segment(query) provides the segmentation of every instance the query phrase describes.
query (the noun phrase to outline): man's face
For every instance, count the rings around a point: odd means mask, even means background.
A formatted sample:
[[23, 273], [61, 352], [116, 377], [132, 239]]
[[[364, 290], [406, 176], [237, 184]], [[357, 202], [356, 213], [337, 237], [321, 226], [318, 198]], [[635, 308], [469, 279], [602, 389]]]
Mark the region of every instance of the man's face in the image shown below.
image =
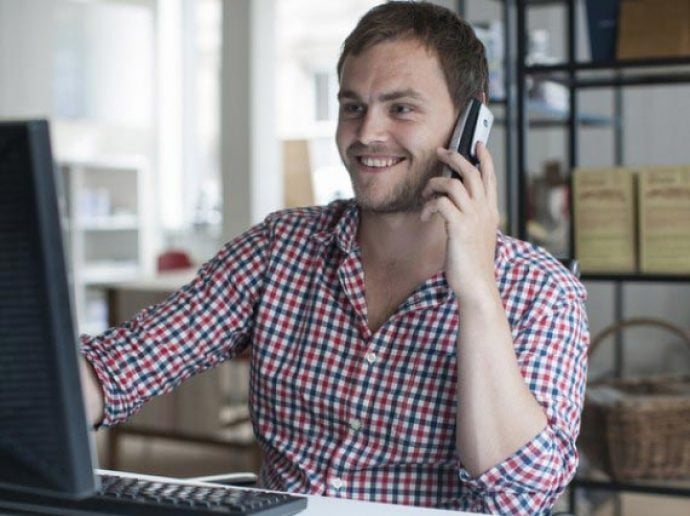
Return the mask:
[[422, 209], [421, 193], [429, 178], [440, 173], [441, 166], [436, 157], [436, 148], [447, 145], [457, 115], [437, 56], [413, 38], [376, 44], [358, 55], [350, 55], [345, 59], [341, 74], [339, 98], [340, 107], [336, 141], [340, 155], [349, 173], [358, 203], [365, 210], [387, 213]]

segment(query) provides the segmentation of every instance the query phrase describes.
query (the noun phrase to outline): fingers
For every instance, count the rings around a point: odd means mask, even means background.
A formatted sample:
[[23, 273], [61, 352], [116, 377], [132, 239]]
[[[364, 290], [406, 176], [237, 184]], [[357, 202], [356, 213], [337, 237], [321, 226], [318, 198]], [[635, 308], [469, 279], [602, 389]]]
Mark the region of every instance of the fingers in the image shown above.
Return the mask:
[[487, 200], [492, 206], [497, 204], [497, 182], [493, 160], [492, 156], [484, 144], [478, 141], [476, 148], [477, 150], [477, 156], [479, 160], [479, 166], [480, 174], [483, 184]]
[[497, 182], [493, 160], [491, 154], [483, 143], [478, 142], [476, 146], [477, 155], [479, 162], [477, 167], [473, 166], [470, 162], [457, 152], [442, 148], [437, 148], [437, 156], [440, 161], [446, 164], [458, 173], [471, 197], [476, 198], [486, 197], [487, 201], [492, 205], [497, 205]]
[[438, 213], [445, 220], [447, 225], [452, 224], [457, 222], [460, 216], [457, 206], [448, 196], [442, 195], [433, 198], [426, 202], [422, 210], [421, 217], [421, 221], [429, 221], [434, 214]]
[[449, 197], [459, 207], [467, 203], [470, 199], [469, 192], [463, 183], [454, 178], [442, 177], [432, 177], [427, 183], [422, 193], [422, 197], [427, 200], [442, 195]]
[[462, 183], [456, 179], [444, 177], [433, 177], [427, 184], [422, 194], [423, 198], [426, 200], [421, 215], [421, 219], [425, 221], [429, 220], [433, 214], [439, 212], [442, 204], [446, 209], [453, 208], [455, 211], [469, 208], [471, 201], [469, 194]]
[[464, 183], [465, 187], [472, 197], [483, 194], [484, 189], [481, 176], [480, 171], [459, 153], [445, 148], [437, 148], [437, 156], [439, 160], [447, 165], [457, 172]]
[[422, 213], [422, 220], [428, 220], [433, 214], [438, 212], [448, 221], [452, 210], [468, 213], [475, 210], [479, 207], [488, 208], [492, 211], [498, 211], [496, 178], [492, 158], [489, 152], [483, 144], [477, 143], [477, 153], [479, 160], [479, 168], [475, 167], [466, 159], [457, 152], [442, 148], [437, 149], [438, 159], [458, 172], [463, 181], [445, 177], [433, 177], [427, 184], [422, 196], [427, 200]]

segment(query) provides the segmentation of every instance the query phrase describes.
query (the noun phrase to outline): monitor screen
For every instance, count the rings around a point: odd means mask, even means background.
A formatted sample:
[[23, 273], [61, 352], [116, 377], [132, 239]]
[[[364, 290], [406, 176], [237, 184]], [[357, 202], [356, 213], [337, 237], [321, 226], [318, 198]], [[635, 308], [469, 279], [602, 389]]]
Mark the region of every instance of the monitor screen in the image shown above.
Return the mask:
[[92, 494], [95, 488], [93, 451], [79, 379], [78, 348], [64, 251], [57, 178], [51, 154], [47, 121], [0, 122], [0, 488], [46, 492], [77, 498]]

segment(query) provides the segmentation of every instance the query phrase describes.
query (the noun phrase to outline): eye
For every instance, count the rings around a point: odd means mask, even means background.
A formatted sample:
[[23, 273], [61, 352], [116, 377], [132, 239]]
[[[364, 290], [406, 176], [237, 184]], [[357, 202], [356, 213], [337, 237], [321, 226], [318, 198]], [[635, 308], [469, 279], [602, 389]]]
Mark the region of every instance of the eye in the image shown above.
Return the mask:
[[365, 108], [362, 104], [354, 102], [345, 102], [340, 104], [340, 109], [341, 115], [348, 117], [355, 117], [360, 115], [365, 112]]
[[412, 106], [408, 104], [393, 104], [391, 107], [391, 112], [395, 115], [406, 115], [412, 113], [414, 110], [413, 106]]

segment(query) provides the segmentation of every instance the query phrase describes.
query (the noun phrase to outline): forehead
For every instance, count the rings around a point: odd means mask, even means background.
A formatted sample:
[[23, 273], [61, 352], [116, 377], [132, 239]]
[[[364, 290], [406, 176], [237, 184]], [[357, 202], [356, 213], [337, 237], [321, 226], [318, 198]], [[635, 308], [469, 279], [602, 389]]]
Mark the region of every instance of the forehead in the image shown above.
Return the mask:
[[374, 95], [402, 89], [412, 89], [424, 95], [435, 96], [439, 94], [449, 96], [446, 80], [437, 54], [415, 39], [404, 39], [378, 43], [355, 55], [349, 55], [344, 59], [340, 84], [341, 91], [347, 90], [362, 96]]

